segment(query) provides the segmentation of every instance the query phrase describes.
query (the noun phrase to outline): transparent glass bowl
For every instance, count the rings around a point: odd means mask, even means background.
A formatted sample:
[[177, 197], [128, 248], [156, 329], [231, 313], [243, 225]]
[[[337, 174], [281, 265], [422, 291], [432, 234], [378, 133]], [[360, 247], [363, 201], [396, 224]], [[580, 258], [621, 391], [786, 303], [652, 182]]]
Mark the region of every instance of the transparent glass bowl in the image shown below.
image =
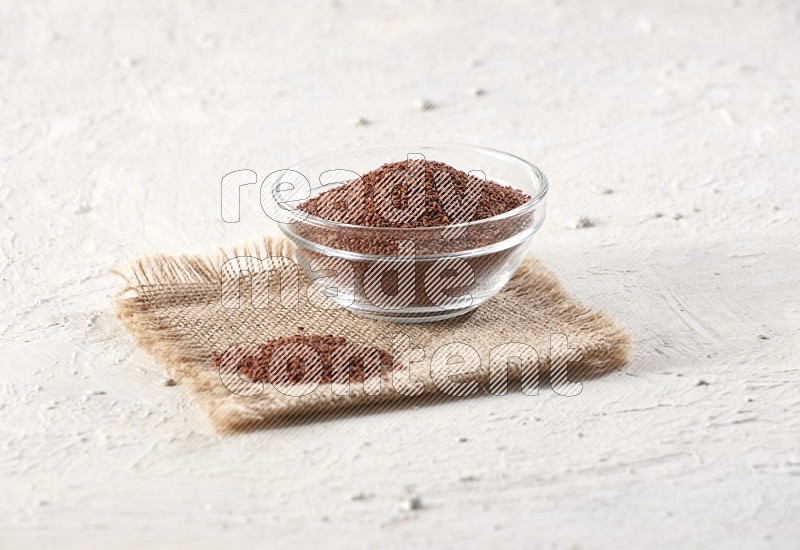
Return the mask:
[[[401, 143], [327, 153], [304, 160], [279, 175], [271, 185], [275, 216], [283, 233], [296, 245], [296, 258], [312, 283], [308, 295], [314, 305], [325, 308], [345, 307], [357, 314], [392, 322], [427, 322], [448, 319], [471, 311], [497, 293], [510, 279], [524, 258], [529, 240], [543, 223], [548, 185], [546, 177], [536, 166], [514, 155], [481, 147], [450, 144]], [[296, 208], [303, 202], [390, 162], [421, 157], [429, 161], [440, 161], [466, 172], [481, 171], [489, 181], [519, 189], [531, 197], [524, 205], [494, 217], [444, 226], [415, 228], [364, 227], [319, 218]]]

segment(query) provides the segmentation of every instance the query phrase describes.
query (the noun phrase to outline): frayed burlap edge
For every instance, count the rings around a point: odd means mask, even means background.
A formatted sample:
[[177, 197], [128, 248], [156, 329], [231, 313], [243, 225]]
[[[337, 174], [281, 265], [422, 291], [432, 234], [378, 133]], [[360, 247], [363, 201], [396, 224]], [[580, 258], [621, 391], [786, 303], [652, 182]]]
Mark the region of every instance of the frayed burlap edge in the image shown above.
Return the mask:
[[[253, 398], [244, 398], [231, 393], [221, 382], [218, 373], [210, 367], [210, 351], [187, 338], [185, 328], [176, 325], [174, 312], [163, 309], [163, 293], [170, 293], [170, 308], [178, 308], [193, 301], [208, 299], [209, 291], [221, 284], [221, 265], [232, 257], [247, 256], [258, 258], [293, 255], [291, 246], [284, 238], [267, 236], [259, 241], [206, 255], [160, 255], [138, 259], [112, 271], [126, 282], [115, 301], [117, 316], [139, 345], [164, 365], [169, 375], [177, 381], [187, 385], [197, 403], [206, 411], [216, 428], [221, 431], [251, 430], [271, 426], [286, 420], [314, 419], [321, 413], [373, 410], [395, 405], [401, 398], [411, 405], [425, 404], [443, 398], [433, 380], [422, 370], [413, 372], [413, 377], [425, 384], [423, 395], [408, 397], [391, 389], [378, 396], [366, 395], [361, 384], [353, 383], [348, 397], [327, 395], [313, 399], [290, 398], [272, 393]], [[626, 330], [602, 312], [592, 310], [569, 298], [555, 277], [535, 258], [529, 257], [499, 295], [476, 310], [504, 309], [509, 302], [511, 308], [535, 295], [538, 304], [547, 304], [546, 312], [582, 351], [579, 363], [570, 369], [572, 379], [587, 379], [623, 366], [628, 360], [631, 348], [630, 337]], [[427, 325], [401, 325], [418, 330], [447, 333], [441, 322]], [[482, 368], [474, 378], [486, 392], [488, 369]], [[539, 352], [539, 363], [544, 375], [551, 364], [549, 354]], [[348, 313], [353, 323], [375, 323]], [[512, 381], [518, 372], [513, 365], [509, 372]], [[162, 297], [153, 301], [153, 294]]]

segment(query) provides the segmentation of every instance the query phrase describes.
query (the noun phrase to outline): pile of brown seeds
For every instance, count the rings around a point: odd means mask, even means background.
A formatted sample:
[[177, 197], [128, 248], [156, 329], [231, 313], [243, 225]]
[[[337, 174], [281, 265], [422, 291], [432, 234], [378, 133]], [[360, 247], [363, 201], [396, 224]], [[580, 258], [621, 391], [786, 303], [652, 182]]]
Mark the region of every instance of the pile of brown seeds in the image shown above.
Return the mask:
[[[363, 259], [345, 260], [355, 275], [354, 293], [359, 302], [369, 301], [365, 290], [366, 274], [378, 258], [390, 260], [399, 255], [401, 242], [417, 259], [414, 263], [414, 290], [413, 307], [433, 307], [426, 284], [429, 271], [439, 269], [450, 253], [463, 258], [474, 274], [474, 281], [447, 291], [450, 297], [471, 294], [476, 296], [488, 291], [511, 257], [524, 245], [523, 240], [494, 251], [471, 255], [463, 253], [512, 240], [529, 231], [537, 221], [534, 209], [522, 210], [515, 215], [501, 216], [530, 202], [531, 198], [523, 191], [474, 176], [441, 162], [423, 159], [410, 159], [390, 163], [331, 189], [299, 205], [299, 210], [336, 224], [298, 223], [293, 229], [294, 234], [314, 246], [298, 246], [297, 254], [301, 262], [321, 260], [320, 266], [339, 258], [342, 251], [364, 255]], [[384, 295], [395, 296], [400, 291], [396, 275], [390, 268], [380, 282]], [[444, 284], [438, 274], [432, 283], [435, 290]], [[332, 249], [326, 252], [314, 250], [315, 245]], [[331, 263], [333, 271], [341, 270]], [[347, 286], [346, 276], [341, 284]]]
[[[441, 162], [410, 159], [384, 165], [356, 179], [321, 194], [301, 204], [299, 208], [317, 217], [338, 222], [368, 227], [395, 227], [400, 228], [444, 226], [453, 223], [486, 219], [513, 210], [529, 201], [530, 197], [522, 191], [479, 178]], [[453, 208], [447, 208], [445, 202], [447, 193], [454, 194], [460, 201], [474, 193], [474, 199], [477, 203], [467, 219], [453, 219]], [[407, 219], [395, 219], [385, 214], [380, 205], [390, 202], [393, 208], [400, 210], [406, 209], [415, 212]], [[453, 188], [443, 189], [440, 183], [445, 177]]]
[[[259, 353], [215, 353], [212, 357], [214, 368], [229, 371], [238, 367], [238, 372], [255, 382], [271, 382], [275, 384], [295, 384], [309, 382], [329, 383], [360, 382], [372, 377], [384, 375], [393, 368], [392, 358], [386, 351], [357, 344], [343, 337], [331, 335], [298, 334], [273, 339], [259, 345]], [[303, 358], [308, 356], [310, 347], [320, 360], [320, 368], [317, 372], [312, 371], [312, 364], [307, 365]], [[273, 356], [277, 351], [280, 355], [272, 365]], [[337, 353], [341, 360], [337, 361]]]

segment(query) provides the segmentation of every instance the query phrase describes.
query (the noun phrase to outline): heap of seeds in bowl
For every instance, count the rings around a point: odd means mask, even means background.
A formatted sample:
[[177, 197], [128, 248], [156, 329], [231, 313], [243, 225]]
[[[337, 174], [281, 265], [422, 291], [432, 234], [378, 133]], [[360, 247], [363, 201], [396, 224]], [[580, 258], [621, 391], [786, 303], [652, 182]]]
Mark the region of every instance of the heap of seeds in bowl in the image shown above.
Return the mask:
[[[512, 210], [530, 201], [530, 196], [519, 190], [474, 176], [441, 162], [411, 159], [385, 165], [345, 184], [325, 192], [301, 204], [299, 208], [317, 217], [341, 223], [369, 227], [386, 227], [407, 228], [443, 226], [486, 219]], [[405, 216], [398, 212], [408, 212]], [[390, 203], [393, 209], [386, 208]]]
[[[449, 297], [469, 295], [480, 299], [494, 291], [496, 279], [508, 275], [508, 268], [522, 252], [524, 237], [534, 223], [534, 212], [520, 209], [519, 214], [502, 216], [530, 202], [531, 198], [524, 192], [460, 170], [441, 162], [422, 159], [411, 159], [384, 165], [359, 177], [342, 183], [300, 204], [298, 209], [310, 215], [307, 221], [296, 224], [295, 234], [311, 244], [298, 246], [297, 255], [303, 265], [318, 259], [325, 267], [336, 261], [347, 263], [355, 277], [355, 300], [363, 302], [377, 281], [365, 278], [377, 259], [389, 261], [398, 256], [414, 258], [413, 298], [401, 307], [423, 308], [438, 307], [443, 300], [434, 301], [426, 284], [429, 273], [451, 275], [462, 284], [446, 291]], [[388, 270], [378, 282], [389, 302], [398, 303], [392, 296], [400, 296], [398, 271]], [[447, 259], [456, 258], [471, 271], [462, 277], [450, 268], [457, 267]], [[403, 284], [407, 285], [409, 279], [404, 276]], [[346, 286], [346, 277], [339, 281]]]

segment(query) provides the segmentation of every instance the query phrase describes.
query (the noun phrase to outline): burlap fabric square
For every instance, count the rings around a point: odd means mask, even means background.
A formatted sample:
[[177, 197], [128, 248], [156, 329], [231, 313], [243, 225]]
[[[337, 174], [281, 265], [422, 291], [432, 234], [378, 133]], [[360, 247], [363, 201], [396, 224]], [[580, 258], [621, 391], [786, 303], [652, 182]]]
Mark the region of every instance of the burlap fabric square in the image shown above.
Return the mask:
[[[269, 236], [260, 242], [207, 256], [159, 256], [141, 259], [114, 271], [127, 282], [116, 300], [117, 315], [139, 344], [164, 365], [169, 375], [189, 390], [217, 429], [224, 431], [264, 428], [288, 422], [321, 420], [334, 415], [366, 412], [391, 406], [417, 406], [441, 400], [519, 391], [534, 395], [545, 382], [561, 395], [573, 395], [580, 391], [580, 381], [625, 365], [631, 347], [629, 334], [612, 319], [569, 298], [551, 273], [534, 257], [528, 257], [510, 281], [497, 295], [470, 313], [452, 320], [421, 324], [396, 324], [360, 317], [343, 308], [323, 309], [311, 303], [308, 279], [291, 262], [292, 248], [283, 238]], [[301, 332], [305, 334], [332, 334], [377, 349], [389, 351], [395, 368], [368, 380], [321, 383], [310, 380], [299, 384], [255, 383], [235, 372], [219, 372], [219, 355]]]

